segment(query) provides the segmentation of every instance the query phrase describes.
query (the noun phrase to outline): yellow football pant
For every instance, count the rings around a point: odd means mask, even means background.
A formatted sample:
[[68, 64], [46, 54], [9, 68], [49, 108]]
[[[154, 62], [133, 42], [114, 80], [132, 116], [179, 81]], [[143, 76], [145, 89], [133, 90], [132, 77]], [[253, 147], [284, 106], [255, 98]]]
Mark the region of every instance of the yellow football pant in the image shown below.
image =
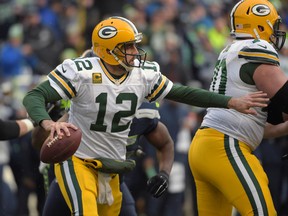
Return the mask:
[[270, 192], [268, 188], [268, 179], [258, 159], [251, 153], [251, 149], [245, 144], [218, 131], [210, 128], [199, 129], [194, 137], [189, 150], [189, 165], [195, 181], [196, 186], [197, 208], [199, 216], [231, 216], [233, 205], [242, 216], [254, 215], [261, 216], [276, 216], [277, 214], [274, 207]]
[[104, 204], [97, 204], [98, 188], [98, 171], [90, 166], [89, 163], [85, 162], [78, 158], [73, 156], [72, 159], [62, 162], [64, 163], [55, 164], [55, 173], [59, 186], [67, 204], [72, 212], [71, 215], [80, 216], [119, 216], [122, 200], [122, 194], [120, 191], [119, 175], [111, 174], [112, 179], [109, 183], [112, 190], [114, 201], [112, 205]]

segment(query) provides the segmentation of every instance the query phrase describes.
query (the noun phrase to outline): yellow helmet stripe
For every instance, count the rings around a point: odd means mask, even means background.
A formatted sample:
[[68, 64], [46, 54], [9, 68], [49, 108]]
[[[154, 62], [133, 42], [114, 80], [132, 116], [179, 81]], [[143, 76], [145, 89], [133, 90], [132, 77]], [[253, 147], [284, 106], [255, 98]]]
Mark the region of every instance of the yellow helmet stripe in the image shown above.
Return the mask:
[[117, 19], [121, 20], [129, 24], [129, 25], [133, 30], [135, 34], [138, 34], [138, 31], [134, 24], [129, 20], [123, 17], [117, 16], [113, 16], [109, 18], [110, 20], [110, 18]]
[[235, 5], [231, 11], [230, 16], [231, 20], [230, 18], [232, 31], [231, 32], [235, 31], [236, 27], [235, 26], [235, 20], [234, 22], [235, 18], [234, 15], [236, 10], [239, 6], [239, 5], [244, 2], [242, 1], [244, 0], [240, 1]]

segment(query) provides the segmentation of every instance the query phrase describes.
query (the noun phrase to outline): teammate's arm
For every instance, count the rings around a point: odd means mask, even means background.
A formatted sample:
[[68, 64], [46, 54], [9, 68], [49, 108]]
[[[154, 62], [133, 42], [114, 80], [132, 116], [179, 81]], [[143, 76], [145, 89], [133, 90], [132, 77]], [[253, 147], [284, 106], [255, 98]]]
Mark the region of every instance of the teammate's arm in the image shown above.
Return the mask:
[[270, 123], [277, 124], [284, 122], [283, 113], [288, 113], [288, 97], [287, 99], [288, 91], [288, 79], [284, 72], [283, 72], [279, 66], [266, 64], [262, 64], [257, 67], [253, 75], [253, 78], [258, 89], [266, 92], [271, 101], [267, 108], [268, 113], [268, 117], [267, 121]]
[[256, 68], [254, 73], [253, 78], [258, 89], [262, 91], [266, 92], [268, 97], [271, 98], [281, 89], [287, 81], [288, 79], [284, 72], [282, 71], [280, 67], [276, 65], [262, 64]]

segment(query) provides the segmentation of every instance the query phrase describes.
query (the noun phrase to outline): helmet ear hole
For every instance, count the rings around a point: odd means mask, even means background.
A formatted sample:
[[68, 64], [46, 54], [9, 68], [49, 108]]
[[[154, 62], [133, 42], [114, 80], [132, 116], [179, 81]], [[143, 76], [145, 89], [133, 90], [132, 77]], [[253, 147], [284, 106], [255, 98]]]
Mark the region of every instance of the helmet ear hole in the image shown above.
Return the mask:
[[260, 32], [263, 32], [264, 31], [264, 27], [259, 25], [258, 24], [258, 28]]
[[249, 15], [250, 11], [250, 7], [249, 6], [246, 12], [247, 15]]

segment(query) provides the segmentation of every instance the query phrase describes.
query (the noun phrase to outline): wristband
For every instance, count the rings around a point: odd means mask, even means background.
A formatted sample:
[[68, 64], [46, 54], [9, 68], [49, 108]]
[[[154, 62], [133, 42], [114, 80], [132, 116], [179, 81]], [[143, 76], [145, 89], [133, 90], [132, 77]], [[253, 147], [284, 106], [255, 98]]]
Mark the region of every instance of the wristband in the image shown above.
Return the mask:
[[148, 168], [145, 170], [145, 171], [148, 178], [150, 178], [156, 175], [157, 175], [157, 173], [154, 167], [153, 166]]
[[28, 132], [34, 129], [34, 125], [33, 125], [32, 121], [31, 121], [28, 119], [22, 119], [24, 120], [20, 120], [26, 125], [27, 129], [27, 133]]

